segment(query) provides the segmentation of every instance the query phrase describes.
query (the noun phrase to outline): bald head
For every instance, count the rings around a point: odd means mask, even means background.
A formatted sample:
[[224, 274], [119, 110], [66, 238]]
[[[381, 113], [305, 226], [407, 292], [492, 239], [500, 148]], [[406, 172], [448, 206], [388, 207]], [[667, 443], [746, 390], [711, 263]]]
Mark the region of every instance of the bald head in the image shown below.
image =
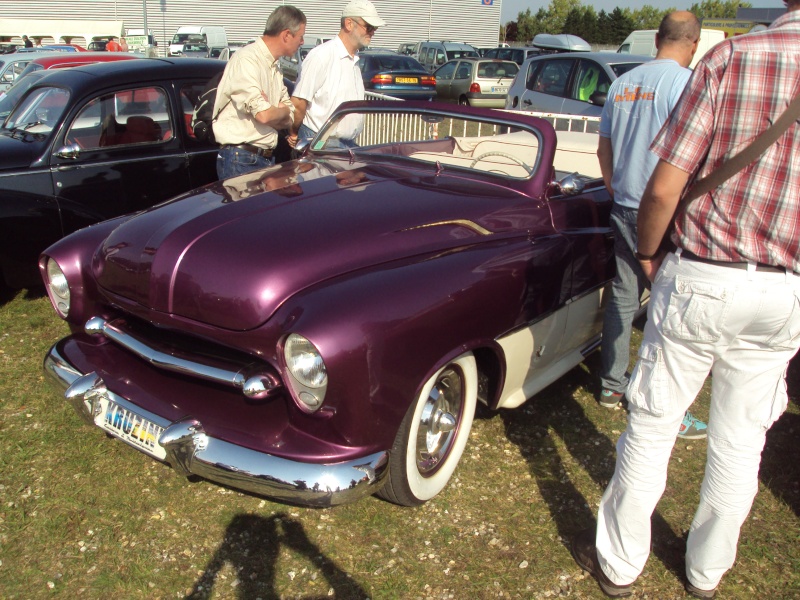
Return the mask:
[[700, 35], [701, 25], [697, 17], [690, 11], [674, 11], [663, 18], [659, 27], [656, 39], [658, 51], [656, 59], [671, 58], [686, 68], [689, 65], [696, 51]]

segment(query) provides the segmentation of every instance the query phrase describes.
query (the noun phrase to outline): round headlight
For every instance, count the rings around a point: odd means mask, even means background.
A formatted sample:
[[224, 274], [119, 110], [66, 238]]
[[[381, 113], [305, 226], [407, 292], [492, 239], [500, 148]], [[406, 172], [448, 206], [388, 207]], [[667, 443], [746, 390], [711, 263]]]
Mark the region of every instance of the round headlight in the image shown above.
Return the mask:
[[57, 313], [63, 318], [67, 316], [70, 305], [70, 291], [66, 276], [55, 260], [48, 258], [47, 267], [47, 288], [50, 299]]
[[291, 334], [287, 339], [284, 346], [284, 353], [286, 364], [290, 374], [301, 384], [310, 388], [321, 388], [327, 384], [327, 371], [323, 360], [317, 349], [309, 340], [298, 334]]

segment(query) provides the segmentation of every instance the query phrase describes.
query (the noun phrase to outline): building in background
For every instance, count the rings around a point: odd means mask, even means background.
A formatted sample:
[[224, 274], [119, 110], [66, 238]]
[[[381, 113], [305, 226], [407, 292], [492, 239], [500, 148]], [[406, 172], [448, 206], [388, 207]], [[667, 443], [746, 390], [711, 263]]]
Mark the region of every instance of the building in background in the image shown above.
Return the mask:
[[[103, 20], [123, 21], [125, 29], [145, 28], [144, 18], [146, 13], [146, 28], [153, 30], [162, 57], [178, 27], [190, 25], [215, 25], [224, 27], [230, 42], [245, 42], [261, 35], [268, 15], [279, 5], [291, 4], [303, 10], [309, 20], [305, 36], [309, 38], [335, 35], [339, 30], [339, 18], [347, 0], [266, 0], [256, 3], [249, 0], [112, 0], [0, 0], [0, 12], [4, 19], [30, 19], [31, 15], [45, 15], [50, 19]], [[382, 18], [387, 21], [387, 26], [380, 28], [372, 43], [377, 47], [396, 48], [401, 44], [429, 40], [444, 40], [464, 42], [483, 47], [497, 45], [500, 27], [502, 0], [373, 0]], [[17, 43], [21, 44], [21, 36], [29, 32], [19, 31]]]

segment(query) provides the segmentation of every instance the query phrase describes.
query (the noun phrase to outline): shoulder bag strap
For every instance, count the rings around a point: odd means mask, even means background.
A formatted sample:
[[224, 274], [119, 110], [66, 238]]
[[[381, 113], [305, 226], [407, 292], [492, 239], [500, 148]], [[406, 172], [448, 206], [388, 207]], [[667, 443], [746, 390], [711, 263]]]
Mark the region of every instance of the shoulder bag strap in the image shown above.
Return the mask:
[[800, 94], [790, 104], [781, 116], [777, 119], [773, 125], [763, 132], [744, 149], [721, 165], [710, 174], [694, 183], [681, 200], [682, 205], [699, 197], [717, 187], [760, 157], [800, 116]]

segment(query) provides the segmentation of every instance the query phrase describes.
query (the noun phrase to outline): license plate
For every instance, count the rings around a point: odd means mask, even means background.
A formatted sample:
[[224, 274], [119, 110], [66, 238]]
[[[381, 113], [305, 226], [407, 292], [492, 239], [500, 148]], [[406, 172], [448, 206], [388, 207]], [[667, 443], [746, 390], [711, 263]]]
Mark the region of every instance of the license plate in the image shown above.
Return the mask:
[[166, 453], [163, 447], [159, 445], [158, 440], [165, 429], [133, 412], [121, 406], [109, 399], [104, 399], [101, 413], [96, 417], [95, 422], [98, 426], [127, 443], [161, 460], [165, 459]]
[[414, 84], [418, 83], [418, 78], [406, 77], [396, 77], [395, 80], [396, 83], [399, 83]]
[[508, 87], [492, 87], [492, 92], [495, 93], [507, 93], [508, 91]]

